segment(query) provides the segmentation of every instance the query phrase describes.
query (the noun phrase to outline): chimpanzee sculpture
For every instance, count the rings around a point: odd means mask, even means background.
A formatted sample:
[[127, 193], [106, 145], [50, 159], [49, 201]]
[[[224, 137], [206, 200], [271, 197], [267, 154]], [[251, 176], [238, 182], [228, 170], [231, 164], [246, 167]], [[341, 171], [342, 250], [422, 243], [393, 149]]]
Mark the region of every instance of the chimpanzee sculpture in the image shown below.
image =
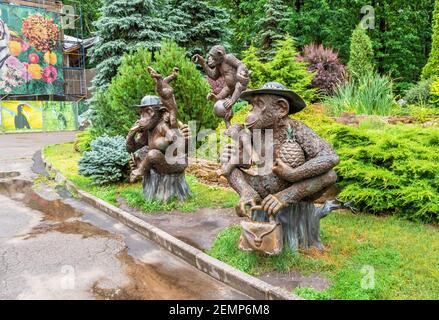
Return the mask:
[[[237, 165], [227, 177], [230, 186], [240, 194], [240, 200], [235, 210], [239, 216], [247, 216], [247, 206], [260, 209], [254, 213], [253, 218], [262, 221], [267, 221], [269, 216], [276, 216], [277, 221], [282, 223], [284, 231], [284, 243], [292, 249], [315, 247], [323, 249], [320, 237], [320, 219], [328, 215], [330, 211], [342, 207], [330, 202], [317, 210], [312, 202], [320, 197], [337, 179], [336, 173], [331, 169], [339, 163], [339, 158], [329, 143], [320, 138], [314, 131], [301, 122], [291, 119], [289, 115], [299, 112], [307, 105], [296, 93], [287, 89], [279, 83], [267, 83], [261, 89], [244, 91], [240, 98], [250, 102], [253, 108], [247, 116], [245, 126], [253, 132], [257, 129], [261, 130], [262, 140], [268, 136], [267, 130], [271, 129], [273, 140], [273, 149], [272, 154], [262, 154], [266, 161], [271, 155], [274, 164], [268, 174], [247, 174], [248, 164]], [[241, 154], [244, 150], [236, 150], [236, 146], [228, 146], [222, 151], [221, 160], [225, 171], [230, 169], [230, 159], [236, 159], [236, 153]], [[293, 140], [288, 136], [290, 132], [294, 132]]]
[[227, 129], [231, 126], [230, 121], [233, 116], [233, 112], [232, 107], [238, 100], [242, 92], [247, 89], [247, 86], [249, 82], [249, 72], [246, 66], [233, 55], [231, 54], [227, 54], [224, 46], [218, 45], [211, 48], [207, 64], [203, 57], [197, 54], [193, 56], [193, 61], [201, 65], [201, 66], [209, 78], [216, 80], [223, 76], [226, 84], [219, 94], [215, 95], [213, 92], [208, 95], [207, 99], [216, 102], [214, 111], [218, 117], [224, 118]]
[[[143, 151], [137, 156], [133, 156], [131, 177], [130, 178], [131, 182], [135, 182], [138, 178], [143, 177], [143, 185], [145, 196], [150, 200], [154, 200], [167, 201], [174, 198], [181, 200], [186, 199], [190, 194], [189, 188], [185, 179], [184, 172], [188, 165], [187, 152], [187, 144], [190, 137], [190, 131], [187, 125], [179, 124], [179, 129], [173, 129], [171, 125], [170, 114], [169, 109], [165, 106], [164, 100], [174, 99], [172, 92], [172, 98], [168, 95], [161, 99], [156, 96], [145, 96], [140, 105], [134, 106], [140, 109], [141, 119], [136, 122], [127, 135], [126, 146], [128, 152], [133, 153], [137, 151]], [[159, 94], [163, 94], [162, 85], [157, 90]], [[159, 75], [151, 69], [155, 77], [159, 78]], [[162, 81], [157, 81], [158, 85]]]

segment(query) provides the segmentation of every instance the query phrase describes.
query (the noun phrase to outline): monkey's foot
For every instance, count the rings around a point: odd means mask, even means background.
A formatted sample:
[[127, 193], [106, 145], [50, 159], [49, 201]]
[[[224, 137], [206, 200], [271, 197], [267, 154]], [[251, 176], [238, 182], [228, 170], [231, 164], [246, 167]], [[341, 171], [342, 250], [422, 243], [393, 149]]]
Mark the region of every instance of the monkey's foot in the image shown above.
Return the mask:
[[215, 102], [219, 100], [218, 99], [217, 96], [213, 93], [209, 93], [207, 97], [207, 100]]
[[134, 183], [138, 181], [140, 181], [140, 180], [143, 175], [142, 171], [140, 169], [136, 169], [132, 171], [130, 175], [130, 183]]

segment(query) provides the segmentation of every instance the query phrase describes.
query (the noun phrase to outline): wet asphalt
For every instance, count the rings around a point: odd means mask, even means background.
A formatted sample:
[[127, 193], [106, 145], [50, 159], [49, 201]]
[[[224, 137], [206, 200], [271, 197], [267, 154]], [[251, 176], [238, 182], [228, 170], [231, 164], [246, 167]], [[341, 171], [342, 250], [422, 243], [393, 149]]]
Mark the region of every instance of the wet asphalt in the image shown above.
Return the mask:
[[75, 132], [58, 133], [0, 134], [0, 299], [204, 299], [249, 299], [245, 295], [206, 275], [100, 211], [75, 199], [66, 190], [40, 177], [45, 174], [38, 152], [45, 145], [73, 141]]

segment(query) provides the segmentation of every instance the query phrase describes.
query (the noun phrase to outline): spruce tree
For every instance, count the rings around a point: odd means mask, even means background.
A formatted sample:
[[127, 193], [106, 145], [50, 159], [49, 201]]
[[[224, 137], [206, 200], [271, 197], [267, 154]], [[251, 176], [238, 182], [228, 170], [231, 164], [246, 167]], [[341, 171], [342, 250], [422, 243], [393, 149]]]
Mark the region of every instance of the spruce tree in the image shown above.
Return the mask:
[[372, 43], [366, 31], [359, 25], [353, 32], [351, 37], [350, 52], [350, 57], [349, 61], [348, 66], [349, 71], [353, 79], [357, 79], [366, 74], [373, 72], [374, 68], [373, 59], [374, 54], [373, 53]]
[[97, 74], [93, 81], [93, 86], [98, 89], [105, 89], [109, 84], [112, 78], [116, 73], [124, 53], [140, 48], [147, 48], [150, 50], [155, 50], [159, 48], [160, 42], [165, 35], [164, 31], [168, 28], [167, 22], [161, 18], [154, 5], [158, 1], [148, 0], [102, 0], [103, 4], [100, 18], [94, 23], [97, 30], [96, 34], [99, 38], [99, 42], [94, 47], [91, 52], [92, 62], [97, 64]]
[[435, 9], [433, 14], [432, 31], [433, 29], [432, 42], [432, 47], [429, 59], [427, 64], [424, 68], [421, 76], [425, 79], [437, 76], [439, 77], [439, 0], [435, 0]]
[[170, 23], [174, 25], [172, 38], [181, 46], [187, 49], [190, 55], [197, 53], [205, 54], [213, 46], [222, 43], [226, 41], [231, 32], [228, 28], [229, 16], [226, 10], [212, 5], [205, 1], [181, 0], [168, 0], [167, 7], [163, 10], [166, 16], [166, 20]]
[[265, 14], [257, 23], [259, 30], [259, 32], [256, 37], [256, 44], [261, 48], [261, 52], [259, 54], [263, 60], [270, 60], [273, 56], [275, 52], [275, 45], [277, 40], [282, 40], [285, 34], [285, 26], [288, 24], [290, 15], [287, 6], [284, 5], [282, 0], [268, 0], [264, 6], [264, 10]]

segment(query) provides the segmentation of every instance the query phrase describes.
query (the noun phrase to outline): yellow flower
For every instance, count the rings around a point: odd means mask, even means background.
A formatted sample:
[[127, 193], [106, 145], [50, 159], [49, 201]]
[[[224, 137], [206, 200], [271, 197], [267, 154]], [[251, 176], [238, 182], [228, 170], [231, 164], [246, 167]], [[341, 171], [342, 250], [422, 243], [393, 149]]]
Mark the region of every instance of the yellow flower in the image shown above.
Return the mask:
[[20, 42], [16, 41], [10, 41], [9, 43], [9, 47], [10, 51], [13, 56], [19, 56], [22, 51], [22, 47]]
[[42, 78], [42, 69], [40, 65], [38, 64], [30, 64], [28, 67], [28, 71], [32, 76], [33, 79], [38, 80]]
[[44, 60], [47, 64], [52, 65], [56, 65], [57, 61], [57, 57], [56, 53], [48, 51], [44, 54]]

